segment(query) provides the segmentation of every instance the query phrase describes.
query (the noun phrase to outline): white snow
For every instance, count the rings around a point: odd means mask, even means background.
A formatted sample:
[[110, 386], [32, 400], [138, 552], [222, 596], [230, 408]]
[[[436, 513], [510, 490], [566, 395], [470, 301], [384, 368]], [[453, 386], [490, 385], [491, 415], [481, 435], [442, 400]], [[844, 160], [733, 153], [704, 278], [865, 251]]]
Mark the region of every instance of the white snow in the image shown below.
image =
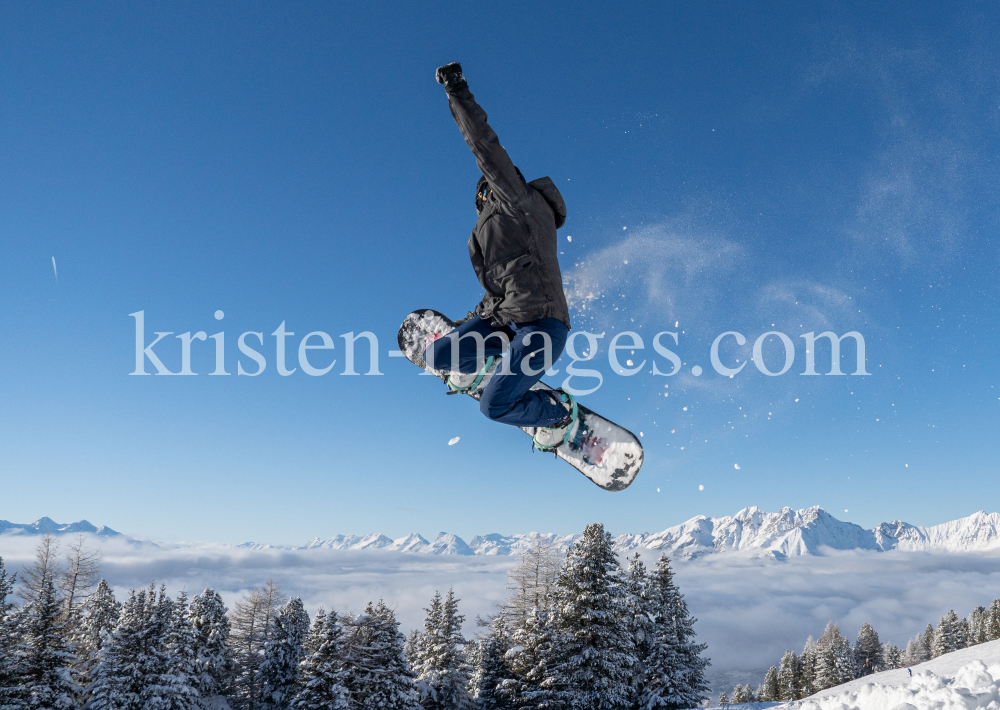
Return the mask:
[[460, 441], [460, 437], [455, 437], [451, 439], [450, 439], [448, 443], [449, 446], [452, 446], [456, 444]]
[[904, 669], [882, 672], [823, 691], [804, 700], [777, 706], [797, 710], [930, 710], [987, 708], [991, 710], [1000, 710], [1000, 641], [993, 641], [946, 654], [911, 668], [912, 676]]

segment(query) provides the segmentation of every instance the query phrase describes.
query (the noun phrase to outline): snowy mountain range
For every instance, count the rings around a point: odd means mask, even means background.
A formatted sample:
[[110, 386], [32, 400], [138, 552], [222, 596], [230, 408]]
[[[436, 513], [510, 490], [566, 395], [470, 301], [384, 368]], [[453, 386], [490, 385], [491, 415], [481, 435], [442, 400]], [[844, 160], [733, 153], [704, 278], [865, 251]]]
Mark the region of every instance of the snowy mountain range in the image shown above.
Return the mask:
[[[899, 521], [883, 523], [871, 530], [837, 519], [818, 506], [796, 511], [787, 507], [776, 513], [763, 511], [756, 507], [745, 508], [732, 516], [713, 517], [699, 516], [657, 533], [623, 534], [614, 539], [615, 550], [620, 553], [639, 548], [661, 550], [674, 556], [688, 559], [714, 553], [744, 551], [755, 556], [782, 559], [792, 556], [821, 554], [822, 549], [845, 550], [861, 549], [877, 551], [900, 550], [950, 552], [965, 552], [1000, 548], [1000, 513], [978, 512], [968, 517], [934, 526], [922, 527]], [[441, 532], [432, 543], [416, 533], [394, 540], [379, 533], [365, 536], [341, 535], [325, 540], [315, 538], [303, 546], [283, 549], [323, 549], [346, 550], [378, 549], [416, 553], [470, 555], [515, 555], [541, 537], [562, 549], [568, 548], [580, 536], [531, 533], [506, 536], [497, 533], [476, 537], [467, 543], [455, 535]], [[239, 546], [248, 549], [276, 549], [272, 546], [249, 542]]]
[[[841, 550], [966, 552], [1000, 549], [1000, 513], [978, 512], [968, 517], [929, 527], [916, 526], [900, 521], [882, 523], [871, 530], [837, 519], [818, 506], [800, 510], [785, 508], [775, 513], [763, 511], [756, 507], [744, 508], [732, 516], [713, 517], [699, 516], [657, 533], [623, 534], [613, 539], [616, 552], [623, 553], [639, 548], [664, 551], [674, 557], [689, 559], [715, 553], [740, 552], [753, 556], [780, 559], [796, 556], [821, 554], [824, 549]], [[569, 548], [580, 536], [531, 533], [505, 536], [497, 533], [475, 537], [467, 543], [457, 535], [442, 532], [432, 542], [415, 533], [394, 540], [382, 534], [340, 535], [327, 539], [316, 538], [301, 546], [280, 546], [247, 542], [236, 547], [249, 550], [314, 550], [379, 550], [442, 555], [515, 555], [541, 538], [561, 549]], [[23, 535], [85, 533], [107, 537], [125, 537], [106, 526], [97, 527], [86, 521], [60, 525], [47, 517], [30, 524], [16, 524], [0, 520], [0, 535]]]
[[29, 535], [81, 533], [107, 537], [121, 536], [118, 532], [106, 526], [96, 526], [85, 520], [68, 524], [59, 524], [46, 516], [30, 524], [17, 524], [4, 520], [0, 520], [0, 534], [21, 535]]

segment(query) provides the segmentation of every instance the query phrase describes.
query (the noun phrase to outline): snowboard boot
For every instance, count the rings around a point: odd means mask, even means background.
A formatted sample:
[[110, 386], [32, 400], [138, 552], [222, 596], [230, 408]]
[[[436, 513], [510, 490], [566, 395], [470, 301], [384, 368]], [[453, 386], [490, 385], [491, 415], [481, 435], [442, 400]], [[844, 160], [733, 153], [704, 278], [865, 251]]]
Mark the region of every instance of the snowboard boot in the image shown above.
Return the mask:
[[572, 395], [561, 390], [551, 390], [547, 392], [558, 403], [567, 409], [566, 416], [548, 427], [536, 427], [533, 439], [533, 447], [543, 452], [554, 452], [558, 447], [562, 446], [574, 436], [579, 424], [579, 415], [576, 400]]
[[483, 368], [477, 372], [468, 374], [462, 373], [453, 373], [449, 374], [446, 380], [446, 384], [449, 390], [448, 394], [469, 393], [479, 386], [485, 376], [491, 369], [496, 359], [494, 356], [488, 356], [485, 361]]

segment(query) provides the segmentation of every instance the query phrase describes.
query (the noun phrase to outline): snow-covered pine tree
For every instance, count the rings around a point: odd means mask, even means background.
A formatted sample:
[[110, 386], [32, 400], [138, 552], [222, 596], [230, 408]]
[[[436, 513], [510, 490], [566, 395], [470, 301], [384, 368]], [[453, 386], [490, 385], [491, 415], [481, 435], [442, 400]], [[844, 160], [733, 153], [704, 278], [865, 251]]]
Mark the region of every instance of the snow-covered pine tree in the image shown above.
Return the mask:
[[923, 637], [919, 633], [915, 638], [909, 639], [905, 650], [902, 655], [902, 662], [903, 666], [912, 666], [923, 662], [926, 658], [926, 653], [923, 644]]
[[106, 581], [101, 579], [96, 590], [83, 605], [76, 642], [77, 650], [77, 682], [83, 690], [77, 701], [81, 707], [88, 702], [90, 697], [90, 686], [94, 679], [93, 674], [98, 664], [102, 646], [114, 631], [121, 611], [121, 605], [116, 599]]
[[816, 643], [813, 638], [809, 636], [804, 646], [802, 654], [799, 660], [800, 669], [798, 690], [799, 698], [806, 698], [821, 689], [817, 684], [817, 657], [818, 651]]
[[674, 580], [669, 557], [662, 555], [647, 578], [643, 595], [643, 610], [652, 620], [647, 648], [648, 652], [643, 661], [644, 676], [639, 701], [641, 707], [651, 710], [659, 708], [694, 707], [706, 699], [708, 685], [705, 681], [705, 671], [710, 661], [700, 656], [708, 646], [695, 642], [694, 624], [696, 620], [691, 614]]
[[986, 638], [990, 641], [1000, 639], [1000, 598], [993, 600], [989, 609], [987, 624], [987, 631]]
[[937, 633], [932, 625], [928, 624], [922, 637], [922, 644], [925, 654], [924, 660], [931, 660], [934, 656], [934, 651], [936, 643], [936, 635]]
[[739, 684], [734, 687], [730, 702], [735, 704], [740, 703], [745, 703], [754, 702], [754, 692], [749, 684], [744, 685]]
[[957, 618], [957, 623], [955, 624], [956, 632], [956, 648], [958, 649], [965, 648], [971, 645], [970, 640], [970, 629], [968, 619], [964, 618]]
[[425, 613], [424, 628], [423, 632], [412, 631], [407, 643], [408, 659], [412, 669], [416, 676], [416, 685], [419, 695], [423, 696], [422, 687], [425, 661], [434, 655], [436, 649], [444, 644], [439, 637], [439, 629], [442, 623], [443, 603], [440, 592], [436, 590], [430, 602], [429, 607], [424, 609]]
[[17, 659], [15, 654], [16, 632], [14, 620], [15, 608], [8, 598], [12, 591], [16, 580], [16, 574], [8, 574], [0, 556], [0, 708], [17, 706], [18, 695], [17, 680]]
[[265, 644], [262, 662], [260, 666], [261, 686], [260, 707], [264, 710], [288, 710], [295, 695], [299, 663], [302, 657], [304, 640], [309, 630], [309, 617], [299, 596], [289, 599], [274, 620], [274, 632], [272, 638]]
[[763, 702], [776, 702], [781, 700], [781, 696], [778, 679], [778, 671], [775, 666], [771, 666], [767, 673], [760, 693], [758, 697], [758, 701]]
[[581, 537], [570, 549], [559, 576], [555, 596], [559, 628], [562, 636], [549, 667], [552, 690], [557, 693], [556, 699], [574, 707], [581, 707], [593, 710], [616, 710], [630, 707], [631, 699], [630, 669], [636, 664], [634, 645], [627, 625], [620, 612], [625, 591], [620, 568], [613, 550], [611, 537], [599, 523], [587, 525]]
[[201, 694], [198, 689], [197, 668], [194, 629], [190, 618], [186, 591], [181, 591], [173, 602], [167, 598], [162, 589], [160, 602], [163, 606], [161, 612], [166, 624], [165, 638], [166, 662], [164, 672], [161, 676], [162, 696], [166, 701], [166, 709], [171, 710], [195, 710], [200, 707]]
[[779, 695], [777, 700], [784, 701], [788, 701], [800, 699], [799, 693], [800, 677], [800, 664], [799, 659], [795, 653], [787, 649], [780, 662], [777, 681], [778, 681]]
[[43, 581], [42, 587], [32, 601], [26, 604], [21, 616], [22, 633], [19, 646], [20, 663], [18, 671], [18, 683], [21, 687], [24, 706], [30, 710], [69, 710], [75, 706], [75, 696], [79, 689], [73, 678], [73, 664], [76, 659], [66, 636], [66, 621], [63, 614], [63, 599], [56, 593], [54, 580], [50, 577]]
[[257, 710], [261, 695], [260, 664], [262, 660], [264, 647], [274, 633], [274, 618], [280, 607], [283, 593], [277, 581], [271, 577], [262, 588], [255, 587], [235, 603], [235, 607], [231, 614], [231, 646], [234, 658], [234, 680], [228, 700], [239, 710]]
[[860, 629], [854, 649], [855, 665], [858, 677], [873, 674], [882, 670], [883, 649], [877, 633], [869, 623], [865, 622]]
[[425, 710], [465, 710], [472, 707], [472, 699], [468, 690], [469, 676], [462, 649], [465, 641], [461, 634], [461, 626], [465, 618], [457, 612], [457, 601], [453, 590], [449, 590], [447, 597], [443, 601], [440, 594], [436, 592], [426, 613], [424, 632], [420, 638], [420, 650], [415, 670], [417, 677], [415, 682], [421, 705]]
[[956, 614], [952, 609], [940, 619], [940, 620], [934, 635], [934, 643], [932, 647], [932, 657], [936, 658], [944, 654], [957, 650], [959, 638], [959, 630], [957, 626], [958, 619]]
[[419, 710], [420, 706], [413, 682], [414, 674], [404, 654], [405, 639], [399, 631], [399, 624], [392, 611], [380, 600], [377, 605], [368, 604], [364, 613], [351, 621], [346, 650], [348, 675], [347, 684], [351, 694], [351, 710]]
[[728, 696], [725, 691], [722, 691], [719, 696], [718, 701], [718, 705], [723, 708], [728, 707], [730, 702]]
[[559, 628], [559, 624], [552, 611], [536, 608], [531, 611], [520, 627], [514, 630], [511, 640], [512, 647], [506, 658], [511, 675], [501, 683], [496, 694], [499, 708], [564, 708], [566, 699], [558, 667], [553, 666], [559, 657], [559, 649], [565, 638]]
[[837, 625], [830, 621], [823, 634], [816, 643], [816, 669], [813, 683], [816, 690], [821, 690], [838, 685], [853, 678], [853, 654], [850, 643], [841, 633]]
[[196, 686], [203, 698], [228, 694], [233, 679], [234, 663], [232, 651], [229, 645], [230, 623], [227, 609], [220, 595], [210, 588], [193, 598], [190, 610], [190, 617], [194, 633], [194, 646], [196, 665]]
[[507, 658], [512, 646], [511, 635], [502, 609], [501, 612], [487, 622], [489, 632], [476, 642], [474, 653], [474, 670], [470, 680], [470, 687], [472, 695], [481, 710], [502, 710], [508, 706], [504, 699], [503, 684], [511, 679], [512, 673]]
[[646, 693], [646, 685], [650, 678], [649, 666], [651, 662], [655, 663], [654, 654], [661, 649], [666, 649], [675, 657], [673, 645], [665, 646], [657, 643], [655, 627], [656, 612], [653, 608], [648, 574], [639, 554], [635, 553], [628, 561], [628, 567], [625, 582], [625, 596], [621, 609], [635, 648], [636, 662], [631, 671], [633, 698], [642, 699]]
[[349, 694], [346, 682], [347, 673], [343, 631], [336, 612], [325, 613], [321, 608], [317, 615], [305, 646], [309, 651], [300, 663], [299, 692], [290, 705], [295, 710], [346, 710], [350, 707]]
[[142, 710], [141, 696], [146, 683], [145, 670], [147, 647], [147, 619], [150, 605], [145, 589], [138, 591], [132, 589], [122, 606], [118, 621], [113, 632], [105, 641], [100, 651], [97, 666], [92, 675], [92, 682], [89, 690], [90, 698], [88, 710]]
[[968, 620], [969, 626], [969, 636], [967, 640], [968, 645], [977, 645], [988, 640], [987, 632], [988, 616], [988, 610], [984, 607], [980, 605], [975, 607], [970, 613]]
[[882, 665], [885, 670], [895, 670], [903, 667], [902, 655], [899, 648], [893, 644], [883, 644], [883, 654]]

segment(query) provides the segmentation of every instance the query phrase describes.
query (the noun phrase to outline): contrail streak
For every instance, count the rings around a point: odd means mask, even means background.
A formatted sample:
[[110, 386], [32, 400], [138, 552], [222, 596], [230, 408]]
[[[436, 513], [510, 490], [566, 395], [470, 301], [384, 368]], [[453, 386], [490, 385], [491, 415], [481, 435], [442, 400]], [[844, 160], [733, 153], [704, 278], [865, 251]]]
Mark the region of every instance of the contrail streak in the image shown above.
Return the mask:
[[53, 255], [52, 260], [53, 269], [55, 276], [55, 277], [58, 282], [58, 276], [56, 264], [56, 261]]

